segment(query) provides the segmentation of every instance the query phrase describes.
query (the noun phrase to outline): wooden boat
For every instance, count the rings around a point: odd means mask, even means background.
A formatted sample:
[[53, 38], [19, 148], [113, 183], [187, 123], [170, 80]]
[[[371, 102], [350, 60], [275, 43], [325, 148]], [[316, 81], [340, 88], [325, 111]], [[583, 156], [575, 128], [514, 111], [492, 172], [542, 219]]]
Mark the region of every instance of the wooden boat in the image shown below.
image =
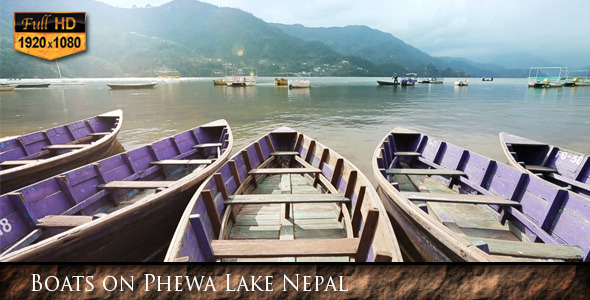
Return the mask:
[[224, 80], [218, 79], [214, 79], [213, 82], [214, 86], [226, 86], [228, 85], [226, 81]]
[[18, 88], [45, 88], [49, 86], [51, 84], [49, 83], [32, 83], [28, 84], [19, 84], [15, 87]]
[[310, 80], [307, 80], [301, 79], [299, 80], [289, 80], [289, 87], [290, 89], [297, 88], [309, 88], [311, 87]]
[[261, 138], [237, 153], [198, 189], [187, 207], [177, 228], [165, 258], [168, 262], [193, 261], [296, 261], [401, 261], [401, 255], [393, 230], [382, 205], [369, 180], [351, 163], [332, 150], [304, 135], [286, 127], [282, 127]]
[[585, 196], [590, 197], [590, 156], [575, 151], [564, 149], [544, 143], [507, 133], [501, 132], [499, 135], [502, 148], [508, 162], [508, 164], [523, 171], [527, 171], [557, 185], [571, 190]]
[[73, 261], [77, 262], [106, 261], [134, 262], [148, 260], [161, 260], [186, 205], [200, 183], [228, 159], [233, 143], [232, 134], [226, 120], [218, 120], [141, 147], [102, 160], [59, 175], [4, 195], [0, 196], [0, 220], [3, 233], [0, 237], [1, 254], [0, 261], [35, 261], [40, 262]]
[[151, 82], [153, 83], [137, 83], [117, 84], [106, 84], [112, 89], [145, 89], [152, 88], [158, 83], [154, 82]]
[[122, 126], [123, 113], [120, 109], [82, 120], [56, 127], [6, 139], [0, 140], [0, 192], [4, 193], [30, 184], [37, 181], [48, 178], [59, 173], [72, 169], [111, 155], [116, 145], [116, 138]]
[[590, 241], [590, 215], [588, 199], [573, 192], [548, 183], [538, 177], [429, 136], [401, 128], [396, 128], [384, 138], [375, 150], [372, 162], [375, 176], [378, 182], [378, 191], [392, 220], [403, 253], [412, 260], [439, 261], [516, 261], [529, 260], [589, 261]]
[[280, 78], [276, 77], [275, 80], [275, 85], [278, 86], [288, 86], [288, 80], [285, 78], [280, 77], [282, 78]]
[[0, 91], [12, 91], [16, 86], [17, 85], [13, 85], [3, 84], [1, 85], [0, 86]]
[[454, 85], [457, 86], [468, 86], [469, 83], [470, 82], [464, 79], [460, 79], [462, 80], [455, 81]]
[[443, 82], [443, 80], [442, 79], [432, 78], [423, 78], [419, 80], [418, 79], [418, 83], [427, 84], [442, 84]]
[[381, 86], [396, 86], [400, 85], [400, 83], [396, 81], [379, 81], [378, 79], [377, 83]]
[[482, 81], [492, 81], [495, 79], [492, 77], [488, 78], [484, 77], [483, 76]]

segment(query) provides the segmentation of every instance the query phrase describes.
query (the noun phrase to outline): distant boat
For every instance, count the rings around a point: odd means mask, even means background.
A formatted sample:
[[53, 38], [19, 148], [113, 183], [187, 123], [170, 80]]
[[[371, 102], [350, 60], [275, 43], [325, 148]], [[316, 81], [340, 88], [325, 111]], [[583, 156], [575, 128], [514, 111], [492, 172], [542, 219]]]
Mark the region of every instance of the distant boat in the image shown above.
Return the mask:
[[418, 83], [427, 84], [442, 84], [443, 82], [443, 80], [442, 79], [432, 78], [423, 78], [418, 80]]
[[482, 80], [483, 81], [493, 81], [494, 80], [493, 77], [489, 78], [487, 78], [483, 77]]
[[407, 73], [401, 80], [401, 86], [414, 86], [417, 80], [416, 79], [417, 74], [415, 73]]
[[379, 81], [378, 79], [377, 83], [381, 86], [396, 86], [400, 85], [400, 82], [390, 81]]
[[468, 86], [469, 82], [468, 81], [464, 79], [459, 79], [461, 80], [455, 81], [454, 85], [457, 86]]
[[138, 83], [118, 84], [106, 84], [112, 89], [143, 89], [152, 88], [157, 84], [154, 82], [152, 83]]
[[4, 84], [0, 85], [0, 91], [9, 91], [13, 90], [16, 86], [16, 85], [7, 84]]
[[539, 88], [544, 88], [563, 87], [565, 78], [568, 71], [568, 67], [531, 67], [529, 72], [528, 81], [528, 87]]
[[590, 70], [576, 70], [570, 71], [568, 70], [564, 84], [564, 86], [572, 87], [575, 86], [590, 86], [590, 78], [589, 76]]
[[213, 82], [214, 85], [217, 86], [227, 86], [227, 82], [225, 80], [219, 79], [214, 79]]
[[29, 84], [19, 84], [15, 87], [18, 88], [45, 88], [49, 86], [51, 84], [49, 83], [33, 83]]
[[240, 68], [231, 70], [230, 75], [226, 76], [226, 82], [228, 86], [239, 87], [248, 86], [252, 86], [256, 85], [257, 79], [256, 68], [251, 67], [249, 68]]
[[290, 89], [295, 88], [310, 88], [311, 84], [310, 85], [310, 80], [298, 79], [300, 80], [290, 80], [288, 81], [289, 87]]

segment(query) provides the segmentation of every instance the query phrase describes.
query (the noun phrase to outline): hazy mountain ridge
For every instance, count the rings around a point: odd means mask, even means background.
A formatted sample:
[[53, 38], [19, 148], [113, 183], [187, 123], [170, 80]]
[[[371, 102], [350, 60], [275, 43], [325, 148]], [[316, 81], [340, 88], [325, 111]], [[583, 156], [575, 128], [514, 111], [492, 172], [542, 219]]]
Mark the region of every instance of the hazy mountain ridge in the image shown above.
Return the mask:
[[13, 12], [40, 11], [83, 11], [87, 13], [87, 25], [88, 51], [59, 59], [62, 75], [69, 77], [155, 76], [171, 70], [184, 76], [212, 76], [224, 73], [227, 66], [257, 67], [259, 76], [272, 76], [278, 72], [304, 73], [313, 76], [389, 76], [393, 73], [415, 72], [422, 76], [518, 76], [523, 70], [510, 70], [494, 65], [474, 63], [463, 59], [432, 57], [390, 34], [364, 26], [354, 26], [323, 28], [307, 28], [301, 25], [270, 24], [248, 13], [232, 8], [223, 8], [193, 0], [176, 0], [157, 7], [128, 9], [113, 7], [98, 1], [82, 0], [74, 2], [63, 0], [36, 1], [32, 0], [9, 0], [0, 2], [0, 64], [0, 77], [58, 77], [55, 62], [36, 58], [14, 51], [12, 44]]

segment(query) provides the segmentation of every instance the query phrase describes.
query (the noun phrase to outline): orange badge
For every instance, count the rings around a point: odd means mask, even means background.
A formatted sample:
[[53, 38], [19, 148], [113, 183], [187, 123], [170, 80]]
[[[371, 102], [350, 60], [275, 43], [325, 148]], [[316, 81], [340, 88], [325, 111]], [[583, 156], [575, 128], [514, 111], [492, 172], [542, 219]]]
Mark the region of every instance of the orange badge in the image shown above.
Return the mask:
[[24, 13], [14, 13], [14, 49], [18, 51], [49, 60], [55, 59], [86, 50], [86, 13], [81, 12], [69, 13], [63, 13], [47, 12], [37, 13], [28, 12]]

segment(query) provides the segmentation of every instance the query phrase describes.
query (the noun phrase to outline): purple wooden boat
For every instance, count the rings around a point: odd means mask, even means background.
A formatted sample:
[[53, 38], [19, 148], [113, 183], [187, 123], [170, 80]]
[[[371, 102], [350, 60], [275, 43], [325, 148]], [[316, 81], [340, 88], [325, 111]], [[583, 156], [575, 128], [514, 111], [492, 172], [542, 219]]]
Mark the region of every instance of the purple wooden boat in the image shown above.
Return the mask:
[[63, 172], [106, 157], [111, 155], [116, 145], [116, 138], [122, 126], [123, 114], [121, 110], [117, 110], [68, 124], [20, 136], [0, 140], [0, 194], [19, 188]]
[[379, 185], [378, 191], [393, 222], [404, 256], [412, 260], [439, 261], [589, 261], [590, 239], [590, 200], [576, 193], [559, 187], [530, 174], [437, 139], [402, 128], [396, 128], [384, 138], [375, 151], [373, 159], [373, 170]]
[[236, 154], [199, 188], [188, 205], [177, 228], [165, 258], [168, 262], [204, 261], [208, 262], [219, 261], [229, 262], [242, 261], [315, 261], [401, 261], [401, 253], [386, 212], [370, 182], [354, 165], [332, 150], [304, 135], [286, 127], [282, 127], [259, 139]]
[[201, 182], [228, 159], [233, 143], [233, 137], [229, 126], [225, 120], [218, 120], [142, 147], [101, 160], [4, 195], [0, 196], [0, 231], [1, 261], [37, 261], [42, 262], [65, 261], [85, 262], [96, 261], [119, 261], [126, 262], [162, 259], [169, 242], [188, 201]]
[[590, 197], [590, 161], [589, 156], [578, 152], [560, 148], [511, 134], [503, 132], [499, 134], [503, 151], [508, 160], [508, 164], [523, 171], [527, 171], [540, 177], [550, 182], [571, 190], [585, 196]]

